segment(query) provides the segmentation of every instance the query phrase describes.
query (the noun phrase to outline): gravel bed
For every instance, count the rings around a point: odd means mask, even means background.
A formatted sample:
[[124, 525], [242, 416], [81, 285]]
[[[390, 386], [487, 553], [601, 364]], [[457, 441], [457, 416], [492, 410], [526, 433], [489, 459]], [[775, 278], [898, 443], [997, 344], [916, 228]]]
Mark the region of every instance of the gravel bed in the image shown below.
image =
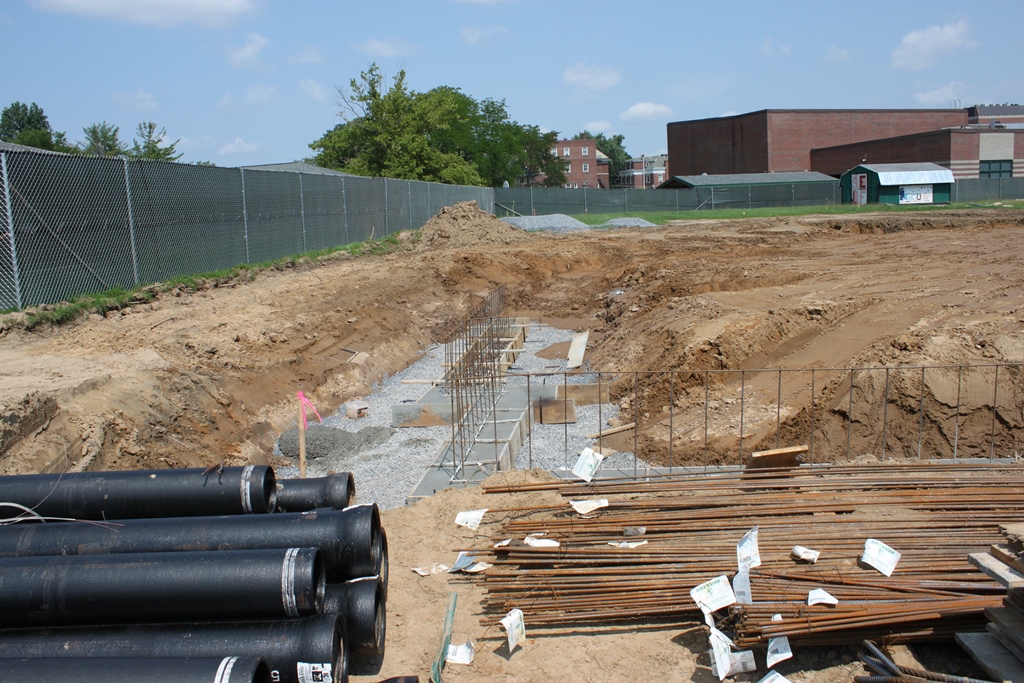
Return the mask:
[[656, 224], [650, 222], [642, 218], [628, 217], [610, 219], [596, 227], [656, 227]]
[[[404, 428], [391, 428], [391, 406], [396, 403], [415, 402], [430, 388], [423, 384], [403, 384], [402, 380], [416, 379], [437, 380], [443, 375], [444, 347], [436, 345], [427, 349], [419, 360], [404, 370], [374, 385], [372, 394], [358, 398], [370, 406], [364, 418], [347, 418], [344, 404], [320, 426], [313, 415], [306, 435], [307, 455], [307, 476], [318, 477], [333, 472], [349, 471], [354, 474], [358, 502], [375, 502], [383, 509], [401, 508], [427, 469], [435, 461], [452, 437], [451, 426]], [[614, 404], [576, 406], [577, 421], [573, 424], [534, 424], [531, 436], [518, 455], [517, 467], [546, 469], [566, 477], [583, 447], [597, 445], [585, 435], [598, 431], [617, 415], [618, 407]], [[565, 375], [565, 359], [543, 359], [535, 354], [553, 344], [570, 342], [574, 332], [556, 329], [546, 325], [531, 325], [524, 347], [508, 374], [508, 385], [597, 382], [593, 373]], [[283, 433], [275, 447], [275, 455], [292, 459], [292, 465], [276, 468], [278, 478], [297, 478], [297, 425]], [[634, 461], [631, 453], [617, 453], [605, 460], [603, 467], [633, 470]], [[642, 469], [646, 465], [639, 460], [636, 466]]]
[[551, 214], [536, 216], [523, 216], [500, 218], [504, 222], [528, 231], [545, 231], [559, 233], [567, 233], [588, 230], [592, 229], [589, 225], [564, 214]]

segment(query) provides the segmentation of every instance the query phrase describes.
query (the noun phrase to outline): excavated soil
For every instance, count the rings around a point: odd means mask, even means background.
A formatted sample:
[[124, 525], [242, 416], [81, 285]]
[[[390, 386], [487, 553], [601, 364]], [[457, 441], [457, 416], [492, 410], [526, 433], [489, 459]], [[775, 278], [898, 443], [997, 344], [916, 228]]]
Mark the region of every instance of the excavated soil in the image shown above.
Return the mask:
[[[277, 437], [296, 424], [295, 391], [302, 390], [325, 413], [369, 392], [374, 382], [406, 366], [488, 293], [505, 284], [511, 312], [570, 329], [590, 330], [588, 368], [612, 372], [674, 370], [672, 381], [657, 376], [634, 391], [631, 379], [613, 385], [613, 398], [639, 416], [641, 444], [654, 461], [672, 445], [676, 462], [702, 462], [706, 455], [685, 447], [685, 434], [666, 432], [665, 420], [704, 425], [704, 369], [825, 368], [1024, 362], [1024, 211], [991, 210], [685, 222], [660, 227], [552, 235], [514, 229], [468, 204], [445, 209], [416, 236], [402, 235], [397, 250], [387, 255], [341, 256], [258, 274], [248, 281], [210, 282], [201, 291], [171, 290], [152, 300], [54, 329], [25, 330], [0, 322], [0, 474], [271, 462]], [[452, 680], [637, 680], [709, 681], [705, 636], [697, 631], [658, 631], [630, 636], [566, 636], [534, 639], [510, 655], [500, 646], [501, 630], [476, 626], [476, 589], [443, 576], [418, 577], [408, 567], [450, 561], [473, 535], [451, 523], [457, 510], [500, 506], [473, 491], [456, 491], [384, 515], [392, 552], [388, 650], [381, 670], [355, 680], [406, 674], [428, 675], [450, 589], [462, 593], [454, 640], [478, 640], [477, 664], [450, 668]], [[993, 433], [998, 455], [1016, 454], [1024, 422], [1024, 376], [1004, 368], [995, 398], [989, 382], [936, 371], [925, 379], [924, 457], [946, 457], [955, 442], [963, 454], [988, 454]], [[873, 457], [880, 449], [880, 421], [858, 414], [850, 437], [844, 406], [851, 392], [841, 373], [820, 373], [811, 405], [808, 379], [788, 379], [780, 389], [794, 409], [782, 418], [782, 443], [802, 441], [813, 418], [820, 446], [854, 441], [851, 457]], [[854, 380], [857, 405], [892, 405], [886, 428], [889, 454], [909, 457], [918, 445], [920, 380], [897, 374], [886, 384], [872, 374]], [[748, 380], [752, 425], [746, 448], [775, 443], [775, 373], [755, 373]], [[784, 673], [793, 681], [848, 680], [856, 669], [848, 649], [804, 653]], [[712, 419], [710, 452], [725, 461], [735, 449], [734, 436], [717, 437]], [[528, 497], [502, 506], [536, 504]]]

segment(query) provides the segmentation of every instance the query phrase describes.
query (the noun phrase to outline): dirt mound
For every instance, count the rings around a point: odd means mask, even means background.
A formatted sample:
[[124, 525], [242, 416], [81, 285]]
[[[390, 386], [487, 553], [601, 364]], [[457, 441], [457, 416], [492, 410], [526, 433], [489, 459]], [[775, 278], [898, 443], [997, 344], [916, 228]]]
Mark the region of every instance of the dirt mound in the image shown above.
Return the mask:
[[444, 208], [421, 228], [421, 239], [418, 244], [418, 250], [432, 249], [469, 248], [480, 246], [507, 245], [525, 242], [532, 237], [528, 232], [510, 225], [480, 209], [475, 201], [466, 201]]

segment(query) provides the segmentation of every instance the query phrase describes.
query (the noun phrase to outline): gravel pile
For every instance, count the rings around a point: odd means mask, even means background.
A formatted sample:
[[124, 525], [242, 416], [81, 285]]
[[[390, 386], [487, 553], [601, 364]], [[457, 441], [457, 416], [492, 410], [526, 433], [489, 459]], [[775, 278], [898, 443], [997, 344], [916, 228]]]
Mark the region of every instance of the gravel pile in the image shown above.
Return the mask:
[[565, 214], [549, 214], [551, 215], [506, 217], [501, 220], [511, 225], [530, 231], [545, 231], [559, 233], [568, 233], [592, 229], [586, 224]]
[[619, 218], [611, 219], [596, 227], [654, 227], [657, 225], [641, 218], [631, 217], [623, 217]]
[[[351, 471], [355, 477], [357, 501], [376, 502], [383, 510], [401, 507], [431, 464], [435, 461], [452, 437], [452, 426], [391, 429], [391, 405], [398, 403], [415, 403], [430, 387], [424, 384], [402, 384], [403, 379], [435, 380], [443, 375], [444, 347], [437, 345], [429, 348], [420, 360], [399, 373], [374, 386], [372, 394], [359, 398], [369, 405], [368, 413], [362, 418], [347, 418], [344, 406], [319, 425], [313, 417], [307, 432], [307, 477], [320, 477], [332, 472]], [[517, 467], [523, 469], [537, 467], [566, 476], [584, 447], [597, 445], [585, 435], [601, 430], [617, 413], [618, 407], [612, 404], [577, 406], [575, 424], [534, 424], [531, 436], [518, 455]], [[597, 382], [597, 375], [590, 373], [565, 375], [565, 359], [543, 359], [535, 354], [553, 344], [570, 342], [574, 333], [542, 325], [531, 325], [524, 349], [509, 372], [508, 386]], [[274, 453], [279, 456], [292, 458], [292, 465], [276, 468], [278, 478], [298, 478], [297, 426], [281, 435]], [[603, 467], [634, 469], [632, 453], [618, 453], [605, 460]], [[642, 470], [645, 464], [639, 461], [636, 466]]]

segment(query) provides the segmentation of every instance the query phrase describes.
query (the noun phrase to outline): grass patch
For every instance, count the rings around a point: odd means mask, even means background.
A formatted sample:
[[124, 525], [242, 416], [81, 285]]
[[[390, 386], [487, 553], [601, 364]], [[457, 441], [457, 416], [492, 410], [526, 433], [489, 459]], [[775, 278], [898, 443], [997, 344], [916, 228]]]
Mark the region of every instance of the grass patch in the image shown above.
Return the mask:
[[101, 292], [84, 294], [63, 302], [27, 308], [23, 311], [8, 309], [0, 312], [0, 329], [15, 327], [31, 330], [41, 326], [57, 326], [69, 323], [92, 313], [103, 315], [110, 311], [150, 302], [164, 293], [179, 289], [192, 292], [210, 289], [224, 284], [251, 281], [261, 272], [268, 270], [283, 270], [327, 258], [342, 252], [352, 257], [387, 254], [415, 243], [419, 238], [419, 231], [414, 231], [403, 240], [396, 235], [389, 235], [379, 239], [371, 239], [342, 246], [325, 248], [252, 264], [244, 264], [205, 273], [175, 276], [161, 282], [142, 285], [132, 289], [114, 288]]
[[701, 220], [711, 219], [720, 220], [813, 215], [846, 215], [851, 214], [920, 212], [965, 209], [1024, 209], [1024, 203], [1003, 201], [998, 205], [988, 202], [965, 202], [937, 205], [899, 205], [874, 204], [862, 206], [852, 205], [837, 205], [802, 207], [773, 207], [767, 208], [670, 211], [631, 212], [623, 213], [591, 213], [572, 216], [578, 220], [592, 226], [599, 225], [611, 219], [624, 217], [641, 218], [657, 225], [662, 225], [670, 221]]

